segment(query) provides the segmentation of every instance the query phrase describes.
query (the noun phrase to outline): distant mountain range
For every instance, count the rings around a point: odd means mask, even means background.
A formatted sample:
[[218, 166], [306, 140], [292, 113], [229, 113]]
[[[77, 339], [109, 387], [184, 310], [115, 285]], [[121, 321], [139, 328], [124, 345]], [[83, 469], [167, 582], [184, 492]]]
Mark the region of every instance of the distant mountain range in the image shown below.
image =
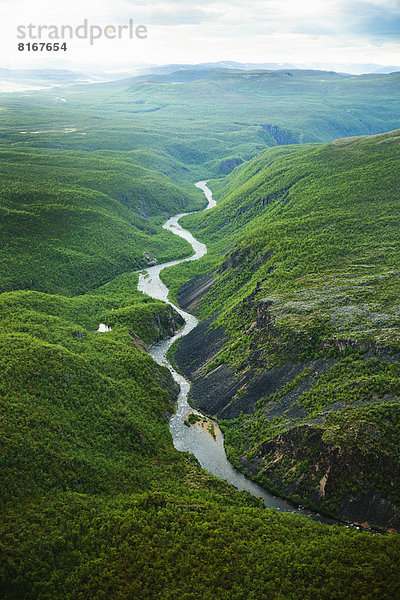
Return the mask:
[[64, 85], [113, 81], [135, 77], [159, 76], [155, 80], [162, 81], [159, 77], [175, 74], [175, 80], [179, 80], [176, 73], [183, 72], [181, 80], [186, 81], [200, 79], [211, 74], [227, 70], [277, 70], [288, 69], [325, 70], [355, 74], [364, 74], [368, 73], [385, 74], [400, 71], [400, 66], [385, 66], [373, 64], [355, 64], [331, 65], [315, 63], [311, 64], [299, 65], [288, 63], [252, 63], [248, 62], [244, 63], [232, 61], [220, 61], [195, 64], [182, 63], [163, 65], [132, 65], [132, 68], [117, 68], [113, 71], [94, 70], [88, 65], [84, 65], [85, 72], [77, 71], [73, 69], [59, 69], [55, 68], [43, 69], [12, 69], [0, 68], [0, 90], [7, 91]]

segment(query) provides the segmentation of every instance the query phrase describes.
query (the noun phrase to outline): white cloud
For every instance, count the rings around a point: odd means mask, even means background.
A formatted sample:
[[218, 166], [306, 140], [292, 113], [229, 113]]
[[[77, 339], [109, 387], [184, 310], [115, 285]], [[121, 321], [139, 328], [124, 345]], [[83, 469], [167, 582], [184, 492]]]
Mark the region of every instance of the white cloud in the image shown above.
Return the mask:
[[[0, 50], [4, 66], [26, 66], [54, 61], [67, 64], [76, 63], [76, 69], [83, 62], [112, 63], [142, 62], [155, 63], [230, 60], [261, 62], [355, 62], [359, 61], [386, 64], [400, 64], [400, 2], [395, 0], [369, 0], [356, 2], [345, 0], [251, 0], [245, 2], [238, 0], [127, 0], [70, 0], [62, 4], [53, 0], [0, 0]], [[149, 27], [148, 40], [100, 40], [91, 48], [86, 42], [74, 40], [65, 55], [31, 55], [17, 51], [16, 25], [30, 23], [79, 25], [85, 17], [93, 24], [123, 24], [130, 18]]]

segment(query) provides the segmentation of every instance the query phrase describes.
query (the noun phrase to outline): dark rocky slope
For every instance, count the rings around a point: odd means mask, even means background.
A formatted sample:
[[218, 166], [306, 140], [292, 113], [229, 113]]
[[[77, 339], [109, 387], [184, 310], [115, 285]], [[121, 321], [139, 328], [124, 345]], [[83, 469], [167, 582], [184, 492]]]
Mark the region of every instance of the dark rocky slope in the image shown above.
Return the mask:
[[[393, 495], [400, 473], [400, 461], [394, 464], [388, 457], [368, 450], [363, 451], [355, 446], [348, 446], [341, 447], [324, 440], [325, 429], [310, 425], [303, 425], [289, 430], [262, 444], [252, 450], [251, 457], [243, 456], [240, 460], [241, 465], [250, 473], [261, 478], [284, 495], [299, 500], [306, 498], [309, 504], [318, 510], [324, 507], [323, 501], [327, 498], [338, 498], [335, 513], [342, 520], [360, 524], [366, 528], [400, 529], [400, 508]], [[374, 483], [383, 472], [391, 484], [391, 488], [384, 495]], [[360, 494], [359, 487], [366, 491]], [[355, 435], [361, 434], [356, 428]]]
[[[275, 394], [279, 398], [266, 401], [262, 407], [263, 418], [271, 422], [277, 419], [285, 420], [292, 427], [259, 444], [245, 443], [242, 453], [236, 453], [227, 445], [228, 456], [240, 469], [266, 487], [296, 502], [305, 504], [319, 511], [328, 512], [345, 521], [368, 527], [400, 531], [400, 509], [397, 489], [400, 472], [400, 460], [394, 463], [391, 457], [373, 446], [381, 436], [380, 427], [373, 428], [368, 424], [354, 424], [342, 445], [329, 440], [329, 429], [322, 427], [332, 413], [343, 411], [347, 406], [342, 402], [334, 402], [324, 408], [317, 419], [299, 401], [302, 395], [313, 387], [317, 381], [335, 365], [336, 359], [317, 359], [305, 361], [290, 361], [285, 364], [267, 369], [260, 369], [260, 355], [256, 350], [250, 358], [246, 369], [238, 372], [224, 364], [210, 370], [210, 366], [229, 338], [221, 327], [213, 327], [213, 319], [206, 319], [182, 340], [175, 354], [176, 363], [192, 383], [190, 398], [194, 406], [220, 420], [235, 420], [238, 416], [255, 415], [260, 398]], [[182, 306], [192, 306], [195, 297], [197, 305], [212, 283], [212, 276], [207, 278], [195, 277], [180, 290], [179, 297]], [[271, 327], [264, 311], [259, 309], [257, 324], [260, 333]], [[371, 442], [370, 447], [357, 443], [357, 437], [364, 442], [366, 436]], [[394, 361], [394, 356], [381, 356], [385, 360]], [[302, 379], [293, 387], [296, 378]], [[292, 389], [282, 394], [291, 385]], [[305, 371], [310, 374], [301, 377]]]

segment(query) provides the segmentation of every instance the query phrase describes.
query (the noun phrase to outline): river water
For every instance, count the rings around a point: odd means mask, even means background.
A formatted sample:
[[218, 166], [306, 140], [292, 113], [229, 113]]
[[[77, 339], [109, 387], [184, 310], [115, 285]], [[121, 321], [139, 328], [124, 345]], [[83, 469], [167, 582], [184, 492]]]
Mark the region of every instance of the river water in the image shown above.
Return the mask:
[[[190, 413], [203, 417], [203, 415], [188, 404], [188, 395], [190, 387], [189, 381], [175, 371], [165, 356], [169, 348], [174, 341], [186, 335], [195, 328], [198, 322], [195, 316], [182, 310], [167, 299], [169, 291], [160, 278], [160, 273], [164, 268], [188, 261], [197, 260], [207, 253], [207, 247], [193, 237], [191, 233], [180, 226], [179, 219], [189, 213], [182, 213], [167, 220], [163, 227], [186, 240], [192, 245], [194, 253], [191, 257], [173, 261], [150, 267], [140, 273], [139, 277], [138, 290], [156, 299], [163, 300], [172, 306], [185, 320], [185, 326], [170, 339], [161, 341], [150, 348], [149, 353], [158, 364], [166, 366], [180, 387], [177, 410], [170, 420], [169, 425], [175, 448], [180, 451], [191, 452], [198, 460], [202, 467], [214, 475], [227, 481], [240, 490], [246, 490], [253, 495], [263, 499], [267, 507], [298, 514], [307, 515], [314, 519], [326, 522], [334, 522], [329, 519], [301, 508], [297, 508], [281, 498], [273, 496], [263, 488], [250, 480], [244, 475], [233, 467], [226, 457], [222, 433], [217, 424], [209, 419], [205, 418], [190, 426], [184, 423]], [[196, 186], [203, 191], [208, 201], [207, 211], [217, 205], [212, 198], [212, 192], [207, 186], [207, 181], [197, 182]]]

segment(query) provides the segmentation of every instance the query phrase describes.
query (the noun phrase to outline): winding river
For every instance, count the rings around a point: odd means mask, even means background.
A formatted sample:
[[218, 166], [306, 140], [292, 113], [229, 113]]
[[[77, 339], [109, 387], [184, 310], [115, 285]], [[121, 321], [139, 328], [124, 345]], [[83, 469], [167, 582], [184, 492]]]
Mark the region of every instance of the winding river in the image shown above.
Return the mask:
[[[217, 424], [204, 416], [188, 404], [188, 395], [191, 383], [173, 369], [166, 357], [167, 351], [174, 341], [186, 335], [195, 328], [198, 322], [196, 317], [184, 311], [169, 301], [168, 296], [169, 291], [160, 278], [160, 274], [163, 269], [183, 262], [197, 260], [206, 254], [207, 250], [206, 246], [194, 238], [190, 232], [182, 228], [179, 223], [180, 218], [190, 213], [183, 213], [169, 218], [162, 227], [187, 240], [192, 245], [194, 253], [191, 257], [173, 261], [150, 267], [140, 273], [139, 277], [138, 290], [152, 297], [169, 303], [185, 320], [185, 326], [170, 339], [164, 340], [150, 347], [149, 353], [157, 363], [166, 366], [170, 371], [174, 379], [180, 386], [177, 411], [170, 420], [169, 425], [175, 448], [180, 451], [190, 452], [197, 458], [202, 467], [214, 475], [227, 481], [240, 490], [246, 490], [255, 496], [261, 497], [267, 507], [283, 511], [306, 515], [314, 519], [330, 523], [334, 521], [301, 508], [296, 508], [284, 499], [274, 496], [235, 469], [227, 459], [224, 448], [223, 435]], [[201, 181], [195, 185], [203, 191], [208, 201], [208, 207], [204, 210], [209, 210], [217, 204], [212, 198], [212, 192], [207, 186], [207, 181]], [[199, 420], [190, 426], [185, 421], [191, 413], [198, 416]]]

